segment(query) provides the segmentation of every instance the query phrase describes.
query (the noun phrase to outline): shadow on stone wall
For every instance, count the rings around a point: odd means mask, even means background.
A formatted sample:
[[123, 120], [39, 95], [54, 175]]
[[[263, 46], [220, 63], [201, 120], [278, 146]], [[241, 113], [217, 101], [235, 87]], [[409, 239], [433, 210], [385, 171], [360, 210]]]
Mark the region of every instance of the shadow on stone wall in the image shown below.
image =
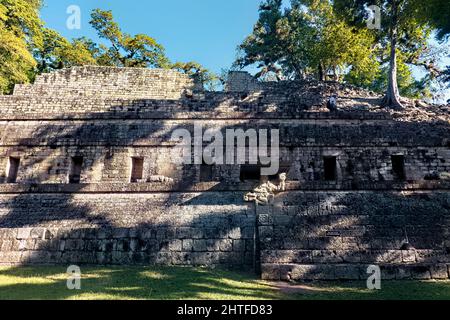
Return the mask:
[[[449, 202], [447, 192], [443, 198], [426, 194], [413, 201], [406, 195], [373, 196], [363, 201], [353, 194], [340, 198], [327, 216], [327, 203], [334, 200], [332, 191], [319, 202], [320, 192], [312, 193], [312, 198], [291, 204], [285, 202], [278, 213], [273, 212], [259, 218], [259, 232], [255, 235], [256, 217], [253, 205], [243, 203], [243, 192], [235, 191], [222, 192], [174, 193], [159, 192], [131, 195], [83, 194], [84, 185], [75, 185], [69, 194], [47, 194], [33, 193], [4, 195], [7, 200], [1, 203], [2, 262], [16, 264], [52, 263], [75, 264], [128, 264], [217, 265], [252, 268], [256, 259], [254, 238], [259, 237], [264, 263], [276, 269], [268, 271], [279, 274], [278, 278], [303, 279], [322, 273], [321, 268], [327, 268], [335, 278], [339, 277], [335, 265], [343, 264], [346, 268], [372, 262], [400, 265], [407, 263], [430, 263], [434, 265], [448, 263]], [[19, 141], [18, 146], [34, 145], [36, 140], [46, 146], [64, 146], [81, 150], [81, 142], [91, 140], [107, 147], [119, 143], [123, 146], [131, 146], [140, 139], [156, 137], [160, 141], [167, 142], [171, 132], [166, 132], [162, 120], [155, 126], [141, 127], [138, 134], [126, 134], [117, 126], [103, 132], [89, 121], [73, 130], [55, 131], [55, 125], [43, 126], [29, 138]], [[390, 128], [412, 144], [415, 138], [408, 136], [418, 124], [402, 123]], [[412, 245], [423, 252], [403, 252], [398, 249], [404, 239], [404, 228], [408, 233]], [[182, 186], [186, 188], [193, 183], [188, 172], [183, 170]], [[439, 133], [425, 132], [432, 143], [444, 139]], [[124, 112], [124, 119], [131, 119], [140, 113], [137, 108], [133, 113]], [[107, 118], [111, 116], [108, 112], [103, 115], [96, 113], [85, 117]], [[93, 165], [104, 160], [102, 153], [92, 159]], [[31, 167], [47, 159], [37, 158], [27, 164]], [[333, 230], [342, 225], [348, 236]], [[334, 144], [347, 135], [330, 138]], [[383, 136], [387, 132], [377, 131], [374, 138]], [[112, 107], [114, 118], [122, 114]], [[297, 141], [286, 138], [292, 145]], [[343, 272], [344, 277], [353, 270]], [[116, 202], [116, 197], [121, 197], [121, 202]], [[306, 208], [307, 215], [300, 213]], [[252, 125], [248, 119], [243, 122]], [[269, 223], [260, 220], [268, 219]]]
[[[296, 192], [280, 195], [272, 208], [259, 209], [261, 257], [263, 278], [289, 280], [329, 280], [338, 279], [355, 280], [368, 278], [367, 269], [368, 265], [377, 265], [381, 267], [383, 279], [448, 279], [450, 262], [450, 195], [447, 191], [423, 192], [370, 192], [333, 192], [313, 193]], [[404, 246], [409, 241], [410, 246]]]
[[[42, 193], [4, 194], [0, 206], [2, 210], [0, 217], [1, 264], [140, 264], [224, 266], [250, 270], [254, 269], [254, 237], [256, 225], [253, 205], [243, 203], [243, 192], [238, 192], [168, 193], [167, 189], [188, 189], [194, 182], [188, 170], [183, 170], [183, 175], [176, 185], [156, 183], [165, 191], [133, 194], [101, 192], [92, 194], [82, 192], [86, 185], [70, 185], [70, 193]], [[86, 148], [82, 143], [95, 140], [94, 146], [103, 145], [105, 149], [117, 145], [130, 148], [139, 139], [156, 139], [163, 142], [170, 139], [171, 132], [165, 132], [164, 121], [128, 136], [121, 127], [110, 127], [107, 132], [101, 132], [89, 121], [71, 130], [63, 127], [57, 128], [51, 123], [47, 126], [43, 126], [30, 137], [18, 141], [18, 146], [34, 146], [38, 144], [50, 147], [69, 149], [72, 155]], [[29, 170], [49, 159], [36, 157], [27, 162], [21, 170]], [[104, 153], [91, 153], [89, 160], [93, 166], [104, 160]], [[108, 118], [107, 114], [101, 115], [97, 113], [85, 117]], [[125, 118], [134, 117], [125, 111]]]

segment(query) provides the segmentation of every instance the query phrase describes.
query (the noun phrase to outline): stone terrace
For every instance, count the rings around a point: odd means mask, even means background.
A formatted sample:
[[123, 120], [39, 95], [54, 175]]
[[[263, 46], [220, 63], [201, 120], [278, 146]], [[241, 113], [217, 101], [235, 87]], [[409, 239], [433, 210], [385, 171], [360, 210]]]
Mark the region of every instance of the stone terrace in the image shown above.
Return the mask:
[[[418, 101], [409, 101], [403, 112], [380, 108], [380, 95], [334, 82], [323, 83], [312, 81], [269, 83], [259, 83], [246, 73], [232, 72], [224, 92], [207, 92], [185, 75], [169, 70], [132, 69], [88, 66], [61, 70], [39, 76], [33, 85], [17, 85], [12, 96], [0, 96], [0, 232], [0, 264], [35, 264], [52, 263], [202, 265], [257, 269], [265, 279], [301, 280], [314, 279], [365, 279], [367, 264], [381, 265], [385, 279], [420, 278], [448, 278], [450, 261], [450, 114], [448, 106], [427, 106]], [[275, 201], [266, 207], [243, 201], [243, 195], [259, 184], [258, 180], [244, 179], [246, 167], [238, 165], [179, 165], [172, 163], [170, 135], [176, 129], [193, 130], [194, 123], [221, 130], [233, 128], [280, 129], [280, 171], [288, 175], [287, 191], [277, 195]], [[338, 112], [329, 112], [325, 107], [330, 94], [338, 94]], [[401, 251], [407, 235], [414, 249]]]

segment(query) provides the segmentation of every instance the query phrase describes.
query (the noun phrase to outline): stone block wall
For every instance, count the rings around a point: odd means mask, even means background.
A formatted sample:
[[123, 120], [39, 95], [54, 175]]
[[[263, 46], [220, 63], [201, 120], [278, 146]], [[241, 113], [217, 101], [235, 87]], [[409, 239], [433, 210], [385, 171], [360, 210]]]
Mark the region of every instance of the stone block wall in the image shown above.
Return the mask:
[[405, 181], [420, 181], [432, 176], [433, 173], [441, 173], [450, 172], [450, 149], [443, 147], [436, 147], [432, 148], [424, 147], [411, 148], [399, 147], [382, 147], [368, 146], [366, 147], [298, 147], [287, 149], [282, 149], [281, 156], [281, 164], [289, 167], [288, 176], [289, 180], [296, 180], [307, 184], [313, 181], [324, 181], [324, 157], [331, 156], [336, 157], [336, 181], [374, 182], [393, 181], [397, 179], [393, 172], [393, 166], [391, 156], [400, 154], [404, 156], [405, 162]]
[[[383, 279], [449, 279], [450, 255], [450, 195], [449, 191], [419, 192], [374, 192], [370, 191], [358, 192], [286, 192], [278, 196], [273, 205], [265, 207], [257, 207], [261, 255], [262, 275], [263, 279], [278, 280], [322, 280], [345, 279], [350, 280], [367, 279], [367, 266], [372, 265], [380, 265]], [[409, 250], [402, 250], [402, 246], [408, 239], [413, 248]]]
[[[176, 182], [187, 181], [191, 183], [218, 181], [228, 183], [240, 183], [240, 165], [220, 165], [212, 166], [210, 176], [205, 180], [201, 180], [202, 166], [193, 164], [180, 165], [175, 163], [171, 157], [173, 150], [171, 146], [107, 146], [103, 145], [80, 146], [27, 146], [0, 147], [0, 183], [6, 183], [9, 157], [20, 159], [20, 163], [16, 183], [44, 183], [67, 184], [72, 157], [83, 157], [80, 183], [130, 183], [131, 167], [131, 159], [135, 157], [143, 159], [143, 176], [140, 182], [150, 182], [158, 176], [170, 178]], [[450, 172], [450, 150], [442, 147], [437, 148], [363, 147], [344, 148], [300, 147], [287, 148], [281, 149], [280, 171], [288, 173], [288, 181], [299, 182], [299, 187], [306, 188], [312, 184], [334, 184], [391, 182], [396, 180], [393, 171], [391, 155], [402, 153], [405, 157], [405, 181], [422, 181], [435, 173]], [[324, 156], [336, 155], [337, 176], [335, 181], [325, 181], [324, 172]]]
[[[376, 95], [335, 83], [322, 83], [313, 81], [261, 83], [242, 71], [231, 73], [225, 93], [200, 91], [187, 76], [170, 70], [82, 67], [63, 70], [39, 76], [34, 85], [17, 85], [13, 96], [0, 96], [0, 264], [145, 264], [229, 266], [247, 270], [261, 266], [263, 278], [280, 280], [339, 279], [364, 279], [368, 264], [380, 265], [386, 279], [427, 278], [448, 278], [450, 209], [449, 180], [426, 181], [426, 177], [450, 172], [450, 128], [448, 124], [448, 108], [429, 108], [426, 116], [415, 109], [404, 114], [374, 107], [379, 99]], [[278, 129], [280, 133], [281, 170], [288, 174], [287, 192], [277, 195], [274, 203], [265, 207], [243, 202], [243, 195], [253, 189], [260, 181], [240, 181], [241, 166], [237, 165], [217, 165], [210, 168], [200, 165], [174, 165], [170, 154], [174, 144], [170, 140], [173, 130], [186, 129], [192, 133], [195, 124], [223, 131], [230, 129]], [[395, 182], [391, 155], [403, 155], [405, 160], [405, 180]], [[336, 180], [325, 181], [324, 157], [336, 157]], [[133, 157], [142, 161], [142, 177], [133, 182], [131, 178]], [[329, 112], [325, 107], [329, 94], [338, 94], [339, 112]], [[7, 176], [11, 160], [19, 162], [16, 183], [9, 183]], [[82, 158], [79, 181], [70, 181], [74, 158]], [[400, 250], [407, 234], [415, 250]]]
[[[134, 156], [145, 157], [148, 164], [145, 168], [148, 175], [162, 174], [166, 171], [177, 176], [176, 171], [181, 177], [183, 168], [173, 168], [169, 170], [163, 170], [170, 162], [171, 143], [170, 138], [172, 131], [178, 128], [194, 129], [191, 121], [153, 121], [122, 120], [120, 121], [86, 121], [82, 122], [40, 121], [2, 122], [1, 131], [3, 145], [0, 149], [1, 165], [0, 172], [6, 170], [6, 162], [9, 156], [21, 158], [20, 182], [64, 182], [65, 178], [61, 176], [67, 172], [70, 158], [77, 155], [85, 158], [84, 182], [114, 181], [121, 182], [127, 180], [130, 158]], [[383, 181], [392, 180], [392, 171], [391, 154], [404, 154], [407, 180], [421, 180], [427, 175], [433, 172], [448, 172], [450, 168], [450, 150], [444, 144], [446, 130], [442, 130], [442, 135], [424, 136], [406, 140], [414, 128], [405, 127], [404, 135], [405, 139], [403, 146], [388, 146], [395, 141], [395, 130], [388, 127], [367, 127], [363, 130], [356, 130], [348, 123], [333, 131], [325, 126], [314, 125], [298, 122], [285, 123], [277, 121], [265, 121], [265, 125], [259, 128], [276, 128], [281, 130], [281, 164], [289, 167], [289, 179], [301, 181], [314, 181], [323, 179], [323, 157], [333, 155], [337, 158], [338, 180]], [[215, 128], [249, 128], [250, 124], [246, 121], [215, 121]], [[348, 129], [348, 135], [339, 139], [339, 146], [327, 146], [327, 138]], [[381, 140], [370, 135], [373, 129], [385, 130], [385, 137]], [[309, 134], [315, 136], [314, 140], [307, 138]], [[198, 121], [207, 127], [207, 121]], [[239, 171], [238, 167], [234, 166], [234, 171]]]
[[87, 194], [1, 194], [0, 199], [1, 206], [0, 221], [0, 264], [14, 265], [21, 264], [125, 264], [204, 266], [216, 266], [233, 267], [252, 270], [254, 262], [254, 235], [256, 223], [253, 205], [242, 202], [242, 193], [223, 192], [219, 194], [185, 193], [120, 194], [101, 193]]
[[[250, 270], [260, 263], [263, 280], [346, 280], [367, 279], [366, 269], [370, 265], [380, 265], [384, 279], [447, 279], [450, 262], [450, 193], [446, 191], [313, 191], [290, 191], [278, 195], [272, 205], [255, 207], [250, 203], [242, 203], [243, 192], [215, 191], [162, 193], [155, 191], [148, 193], [136, 190], [131, 194], [124, 183], [123, 192], [105, 193], [100, 185], [66, 192], [51, 193], [37, 190], [14, 193], [14, 189], [0, 196], [0, 264], [116, 264], [199, 265], [233, 267]], [[401, 250], [407, 237], [413, 249]]]
[[16, 85], [14, 91], [14, 96], [56, 96], [60, 98], [68, 97], [87, 98], [113, 98], [136, 99], [144, 98], [149, 99], [180, 99], [186, 90], [190, 90], [194, 88], [194, 83], [188, 76], [172, 70], [137, 68], [123, 68], [92, 66], [86, 66], [82, 67], [75, 67], [60, 70], [38, 76], [34, 84]]
[[[4, 145], [111, 145], [154, 145], [169, 144], [174, 129], [186, 129], [193, 133], [195, 123], [205, 129], [220, 129], [225, 136], [225, 130], [244, 129], [278, 129], [280, 133], [280, 145], [288, 147], [317, 147], [338, 149], [344, 147], [397, 147], [401, 148], [442, 147], [449, 148], [449, 127], [429, 124], [399, 123], [392, 121], [366, 121], [362, 124], [359, 120], [331, 121], [295, 119], [291, 120], [281, 119], [266, 119], [255, 116], [250, 116], [239, 119], [204, 118], [194, 119], [179, 118], [175, 116], [170, 119], [161, 119], [155, 118], [147, 119], [131, 118], [98, 120], [94, 118], [81, 120], [51, 120], [45, 119], [0, 121], [0, 132]], [[419, 129], [424, 132], [419, 135], [415, 132]]]
[[225, 90], [229, 92], [240, 92], [257, 91], [262, 89], [263, 85], [260, 83], [252, 76], [249, 73], [241, 71], [233, 71], [228, 74]]

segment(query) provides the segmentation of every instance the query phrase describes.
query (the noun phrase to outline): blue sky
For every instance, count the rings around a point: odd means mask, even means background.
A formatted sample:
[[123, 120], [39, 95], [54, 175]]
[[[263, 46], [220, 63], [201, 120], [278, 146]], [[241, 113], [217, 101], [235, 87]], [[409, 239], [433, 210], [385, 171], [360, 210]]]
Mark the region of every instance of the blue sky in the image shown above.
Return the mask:
[[[42, 11], [42, 17], [48, 27], [56, 30], [68, 39], [84, 36], [100, 41], [89, 24], [90, 12], [96, 8], [113, 11], [115, 19], [125, 32], [132, 34], [144, 33], [153, 37], [166, 48], [167, 55], [173, 62], [180, 61], [197, 61], [214, 72], [220, 73], [222, 69], [229, 68], [235, 59], [237, 46], [252, 32], [252, 28], [258, 17], [258, 8], [261, 0], [110, 0], [44, 0], [44, 7]], [[70, 5], [76, 5], [80, 7], [82, 24], [80, 30], [70, 30], [65, 26], [69, 15], [65, 12]], [[450, 99], [450, 90], [446, 90], [445, 99]], [[420, 76], [420, 72], [415, 71], [415, 75]]]
[[[153, 37], [166, 48], [166, 53], [172, 61], [196, 61], [208, 68], [218, 73], [224, 68], [230, 67], [236, 56], [236, 48], [246, 36], [250, 34], [254, 24], [257, 20], [260, 0], [148, 0], [117, 0], [113, 1], [99, 0], [45, 0], [42, 16], [48, 27], [56, 30], [68, 38], [84, 36], [97, 40], [96, 34], [89, 24], [90, 12], [95, 8], [112, 10], [116, 20], [124, 31], [131, 34], [144, 33]], [[71, 5], [79, 5], [82, 15], [82, 23], [81, 30], [69, 30], [66, 26], [67, 15], [66, 10]]]

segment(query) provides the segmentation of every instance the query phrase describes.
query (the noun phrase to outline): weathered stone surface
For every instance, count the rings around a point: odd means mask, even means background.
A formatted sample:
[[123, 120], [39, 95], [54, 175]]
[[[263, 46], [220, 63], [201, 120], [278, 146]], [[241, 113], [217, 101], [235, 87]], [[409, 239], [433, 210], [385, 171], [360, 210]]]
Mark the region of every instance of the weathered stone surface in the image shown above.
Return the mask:
[[[260, 83], [244, 72], [231, 72], [225, 92], [206, 92], [187, 76], [170, 70], [97, 67], [74, 67], [39, 76], [33, 85], [17, 85], [12, 96], [0, 96], [0, 264], [36, 264], [47, 263], [201, 265], [235, 267], [249, 271], [256, 262], [261, 263], [262, 278], [277, 280], [295, 280], [366, 279], [367, 264], [381, 265], [383, 279], [444, 279], [449, 263], [450, 189], [449, 106], [406, 107], [402, 112], [379, 108], [379, 97], [364, 90], [332, 82], [302, 81], [271, 83]], [[195, 125], [224, 132], [228, 129], [278, 129], [280, 134], [280, 164], [287, 177], [286, 191], [277, 195], [271, 204], [262, 207], [243, 202], [243, 195], [254, 188], [255, 182], [241, 182], [241, 166], [237, 164], [206, 166], [173, 163], [171, 134], [178, 128], [193, 133]], [[329, 113], [325, 106], [330, 94], [338, 94], [338, 111]], [[75, 159], [83, 159], [78, 183], [70, 183]], [[327, 177], [325, 158], [335, 158], [334, 180]], [[403, 175], [396, 172], [392, 156], [404, 155]], [[11, 159], [20, 159], [16, 177], [11, 177]], [[406, 234], [415, 250], [401, 250]], [[134, 159], [139, 159], [139, 177], [132, 176]]]
[[448, 265], [442, 264], [434, 264], [436, 265], [432, 265], [430, 269], [431, 273], [431, 278], [434, 279], [448, 279], [449, 277], [447, 266]]
[[[273, 265], [287, 266], [298, 265], [296, 277], [303, 275], [309, 280], [316, 266], [320, 271], [323, 266], [334, 268], [334, 276], [339, 279], [356, 278], [357, 269], [350, 266], [377, 265], [381, 267], [383, 279], [442, 279], [446, 273], [443, 267], [450, 254], [441, 248], [447, 236], [448, 224], [441, 224], [449, 217], [450, 213], [447, 207], [449, 193], [434, 194], [426, 192], [414, 192], [399, 194], [392, 192], [375, 193], [369, 192], [297, 192], [293, 191], [277, 198], [274, 207], [280, 204], [291, 207], [296, 205], [320, 208], [320, 215], [314, 210], [310, 210], [303, 214], [292, 219], [290, 225], [278, 225], [275, 219], [270, 223], [265, 223], [264, 228], [272, 227], [273, 231], [270, 237], [261, 237], [261, 262]], [[412, 246], [422, 249], [400, 250], [405, 240], [404, 230], [391, 224], [393, 214], [408, 227], [408, 235]], [[342, 230], [326, 236], [330, 226]], [[341, 231], [347, 229], [366, 231], [349, 234]], [[298, 260], [295, 252], [312, 259]], [[366, 279], [365, 267], [361, 267], [360, 278]], [[288, 279], [290, 270], [283, 272]]]
[[356, 280], [360, 279], [361, 271], [361, 266], [360, 266], [356, 264], [352, 265], [337, 265], [336, 268], [335, 273], [336, 279], [347, 280]]
[[30, 228], [22, 228], [18, 230], [17, 238], [18, 240], [22, 240], [29, 239], [31, 237], [31, 233], [32, 229]]
[[410, 269], [412, 278], [415, 279], [422, 280], [426, 280], [431, 279], [431, 277], [430, 266], [424, 265], [419, 265], [417, 266], [412, 266]]
[[336, 279], [336, 270], [339, 270], [335, 266], [329, 265], [319, 264], [314, 265], [292, 265], [288, 274], [288, 278], [295, 281], [304, 280], [332, 280]]
[[276, 264], [263, 264], [261, 267], [261, 276], [263, 280], [280, 280], [281, 278], [280, 269], [280, 265]]

